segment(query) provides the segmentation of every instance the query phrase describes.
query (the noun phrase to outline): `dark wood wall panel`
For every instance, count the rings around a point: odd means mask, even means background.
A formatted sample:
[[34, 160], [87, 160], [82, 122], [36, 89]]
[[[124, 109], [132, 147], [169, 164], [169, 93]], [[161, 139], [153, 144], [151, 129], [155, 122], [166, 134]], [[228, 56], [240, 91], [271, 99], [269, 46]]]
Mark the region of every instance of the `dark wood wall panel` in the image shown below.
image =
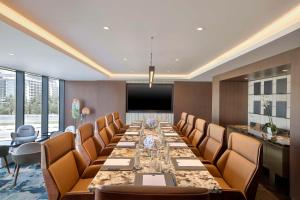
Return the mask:
[[220, 85], [220, 81], [236, 77], [243, 75], [250, 74], [254, 72], [276, 67], [283, 65], [290, 64], [291, 68], [291, 124], [290, 135], [291, 139], [290, 154], [290, 193], [291, 199], [298, 200], [300, 199], [300, 173], [298, 173], [300, 166], [300, 161], [299, 157], [300, 153], [300, 104], [299, 106], [300, 98], [300, 78], [299, 80], [300, 72], [300, 48], [297, 48], [263, 60], [250, 64], [229, 72], [214, 77], [213, 82], [213, 104], [212, 111], [213, 109], [212, 117], [214, 122], [218, 123], [220, 122], [221, 114], [220, 100], [219, 95], [221, 86]]
[[71, 114], [71, 106], [73, 98], [78, 98], [82, 103], [82, 105], [91, 108], [92, 113], [87, 117], [87, 121], [94, 123], [95, 119], [100, 116], [117, 111], [119, 112], [122, 119], [125, 120], [126, 104], [126, 81], [65, 81], [65, 125], [67, 126], [74, 123]]
[[175, 82], [174, 85], [173, 106], [174, 116], [174, 122], [176, 122], [180, 119], [180, 115], [183, 111], [204, 119], [211, 122], [212, 109], [211, 111], [212, 103], [212, 86], [211, 82]]
[[224, 81], [220, 83], [220, 124], [224, 126], [228, 125], [239, 124], [247, 124], [248, 120], [248, 82], [234, 82]]

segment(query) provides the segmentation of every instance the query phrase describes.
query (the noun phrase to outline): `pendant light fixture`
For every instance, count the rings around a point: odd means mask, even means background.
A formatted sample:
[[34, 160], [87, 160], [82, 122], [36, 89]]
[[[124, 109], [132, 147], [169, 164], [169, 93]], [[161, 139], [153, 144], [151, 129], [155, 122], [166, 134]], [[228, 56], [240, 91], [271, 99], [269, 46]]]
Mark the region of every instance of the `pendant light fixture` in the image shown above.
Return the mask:
[[154, 78], [155, 66], [152, 65], [152, 42], [154, 38], [152, 35], [151, 40], [151, 48], [150, 59], [149, 74], [149, 88], [151, 88], [153, 83]]

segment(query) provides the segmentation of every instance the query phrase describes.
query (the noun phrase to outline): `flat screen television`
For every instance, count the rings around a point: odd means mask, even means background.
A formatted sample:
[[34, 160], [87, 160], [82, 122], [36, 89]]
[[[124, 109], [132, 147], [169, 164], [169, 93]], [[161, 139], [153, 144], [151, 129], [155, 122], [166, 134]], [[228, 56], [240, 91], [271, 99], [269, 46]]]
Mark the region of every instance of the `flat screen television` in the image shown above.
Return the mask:
[[173, 108], [173, 85], [171, 84], [153, 84], [151, 88], [150, 89], [148, 84], [139, 84], [132, 83], [128, 84], [127, 85], [127, 112], [172, 112]]

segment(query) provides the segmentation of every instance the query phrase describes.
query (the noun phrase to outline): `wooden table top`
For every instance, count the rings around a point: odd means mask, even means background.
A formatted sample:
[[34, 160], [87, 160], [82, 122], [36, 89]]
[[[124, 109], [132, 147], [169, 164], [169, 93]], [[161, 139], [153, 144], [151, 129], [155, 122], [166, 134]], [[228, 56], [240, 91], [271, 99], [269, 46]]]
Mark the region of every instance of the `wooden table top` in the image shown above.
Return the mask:
[[[88, 188], [90, 191], [94, 191], [97, 188], [101, 188], [102, 185], [133, 185], [134, 183], [136, 173], [156, 173], [151, 165], [151, 158], [146, 150], [142, 150], [140, 157], [140, 163], [143, 168], [139, 170], [127, 171], [104, 171], [100, 169], [99, 171], [90, 184]], [[207, 171], [205, 167], [201, 170], [189, 170], [185, 171], [181, 170], [176, 170], [171, 161], [167, 164], [161, 161], [163, 170], [174, 175], [176, 182], [177, 186], [184, 187], [195, 187], [206, 188], [211, 191], [220, 189], [220, 187], [211, 174]], [[197, 158], [187, 145], [186, 147], [182, 148], [169, 148], [169, 152], [170, 158]], [[110, 158], [134, 157], [136, 152], [135, 148], [118, 148], [116, 147], [113, 151], [109, 157]], [[120, 142], [128, 141], [139, 141], [139, 136], [125, 135], [121, 138]], [[179, 135], [175, 136], [164, 137], [166, 142], [184, 142]], [[154, 131], [149, 130], [145, 128], [144, 132], [144, 136], [151, 135], [159, 140], [158, 134]]]

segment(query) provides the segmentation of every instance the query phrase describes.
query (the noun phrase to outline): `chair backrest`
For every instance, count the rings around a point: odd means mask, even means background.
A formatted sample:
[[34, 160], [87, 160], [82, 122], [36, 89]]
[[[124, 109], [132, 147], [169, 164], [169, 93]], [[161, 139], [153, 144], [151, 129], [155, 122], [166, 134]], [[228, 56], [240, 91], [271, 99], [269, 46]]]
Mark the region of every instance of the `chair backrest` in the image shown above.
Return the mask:
[[14, 152], [15, 155], [27, 154], [38, 153], [36, 152], [41, 152], [41, 144], [38, 142], [28, 142], [30, 143], [26, 143], [19, 146]]
[[115, 136], [117, 133], [117, 132], [114, 125], [113, 121], [113, 117], [112, 114], [109, 114], [105, 116], [106, 124], [106, 129], [111, 138]]
[[177, 126], [178, 130], [181, 131], [184, 127], [186, 125], [187, 119], [188, 114], [186, 112], [182, 112], [181, 115], [181, 117], [176, 126]]
[[78, 148], [81, 152], [81, 148], [84, 152], [85, 150], [85, 154], [88, 155], [90, 163], [95, 160], [98, 156], [98, 152], [100, 152], [102, 148], [101, 147], [99, 143], [97, 142], [95, 137], [94, 136], [94, 129], [92, 124], [90, 123], [86, 123], [82, 125], [78, 128], [79, 141], [79, 145]]
[[183, 135], [187, 137], [189, 136], [192, 131], [194, 127], [195, 120], [195, 116], [193, 115], [188, 115], [187, 120], [187, 122], [185, 126], [182, 130]]
[[96, 133], [97, 132], [96, 138], [104, 144], [104, 146], [106, 146], [110, 143], [111, 137], [111, 135], [109, 135], [106, 129], [106, 122], [105, 117], [101, 117], [97, 119], [95, 123], [95, 128], [97, 129]]
[[58, 136], [45, 141], [42, 145], [42, 153], [41, 166], [43, 173], [44, 178], [47, 189], [49, 199], [57, 199], [61, 198], [64, 194], [72, 189], [87, 166], [84, 162], [82, 158], [75, 149], [75, 145], [74, 136], [72, 132], [67, 132]]
[[204, 139], [200, 144], [199, 147], [200, 154], [204, 159], [209, 161], [212, 163], [214, 163], [222, 148], [224, 144], [225, 130], [225, 128], [221, 126], [212, 123], [208, 125], [208, 127], [206, 136]]
[[197, 147], [202, 140], [203, 140], [205, 135], [205, 131], [206, 121], [202, 119], [198, 118], [195, 123], [195, 127], [191, 134], [190, 133], [189, 139], [191, 142], [193, 146]]
[[220, 158], [217, 163], [217, 166], [220, 171], [222, 175], [224, 180], [233, 188], [242, 191], [248, 200], [254, 200], [258, 184], [258, 179], [262, 165], [262, 143], [255, 139], [251, 137], [238, 133], [231, 133], [228, 140], [228, 148]]
[[155, 199], [162, 200], [207, 200], [209, 199], [209, 195], [208, 190], [203, 188], [189, 187], [170, 187], [148, 186], [139, 186], [127, 185], [119, 186], [109, 185], [105, 185], [100, 188], [102, 189], [97, 189], [95, 193], [95, 200], [116, 200], [114, 199], [123, 200], [131, 200], [136, 199], [151, 200]]
[[20, 126], [17, 130], [17, 137], [24, 137], [33, 136], [37, 133], [35, 133], [35, 128], [31, 125], [24, 125]]
[[114, 112], [113, 114], [112, 112], [113, 117], [113, 121], [116, 128], [120, 130], [120, 129], [124, 127], [124, 125], [119, 116], [119, 113], [118, 112]]

